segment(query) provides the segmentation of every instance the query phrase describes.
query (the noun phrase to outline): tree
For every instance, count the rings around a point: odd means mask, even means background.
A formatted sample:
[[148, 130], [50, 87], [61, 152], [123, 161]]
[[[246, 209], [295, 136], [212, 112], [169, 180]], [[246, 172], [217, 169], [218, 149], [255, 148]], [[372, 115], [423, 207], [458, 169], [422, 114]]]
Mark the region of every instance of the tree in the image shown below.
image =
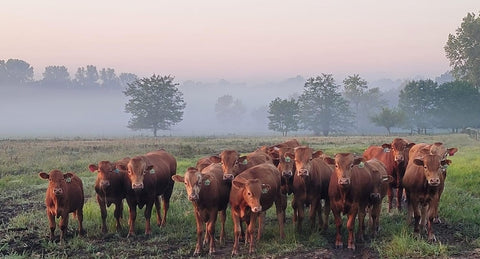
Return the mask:
[[268, 128], [275, 131], [282, 132], [282, 136], [287, 136], [288, 132], [293, 131], [297, 131], [299, 128], [299, 123], [300, 107], [298, 103], [295, 99], [291, 98], [290, 100], [277, 98], [270, 102], [269, 107], [268, 113], [271, 114], [267, 117], [270, 121], [268, 125]]
[[136, 75], [132, 73], [121, 73], [119, 76], [119, 78], [120, 84], [122, 88], [126, 88], [128, 85], [128, 84], [133, 82], [137, 80], [138, 79], [137, 75]]
[[87, 65], [87, 67], [86, 68], [82, 67], [78, 68], [76, 73], [75, 76], [75, 82], [78, 87], [87, 88], [98, 88], [99, 86], [99, 75], [97, 70], [95, 66], [91, 65]]
[[357, 114], [360, 103], [366, 90], [368, 89], [367, 83], [368, 82], [363, 79], [357, 74], [352, 75], [354, 76], [348, 76], [348, 77], [344, 79], [343, 84], [344, 82], [344, 87], [345, 97], [354, 105], [355, 111], [353, 111]]
[[33, 77], [34, 73], [33, 71], [33, 67], [30, 66], [30, 64], [22, 60], [16, 59], [9, 59], [5, 64], [5, 68], [7, 76], [7, 80], [6, 81], [11, 84], [22, 85], [24, 85], [33, 81]]
[[370, 119], [375, 125], [386, 128], [389, 136], [391, 133], [391, 128], [396, 127], [398, 127], [402, 125], [404, 120], [405, 120], [405, 115], [402, 111], [394, 109], [391, 109], [387, 107], [384, 107], [380, 113], [376, 115], [371, 117]]
[[480, 85], [480, 16], [476, 18], [474, 13], [468, 13], [466, 17], [464, 17], [460, 27], [456, 31], [456, 35], [449, 34], [447, 42], [444, 48], [446, 53], [446, 57], [450, 60], [450, 65], [452, 68], [452, 73], [457, 80], [463, 80], [469, 82], [479, 89]]
[[115, 71], [114, 69], [110, 68], [102, 68], [102, 70], [100, 70], [100, 75], [99, 77], [102, 83], [101, 85], [104, 89], [105, 88], [111, 89], [120, 88], [120, 79], [116, 76]]
[[239, 99], [234, 100], [233, 96], [229, 95], [223, 95], [217, 99], [215, 106], [215, 111], [217, 119], [224, 124], [233, 126], [242, 120], [242, 118], [246, 111], [245, 107]]
[[453, 82], [445, 83], [440, 85], [436, 94], [438, 102], [437, 109], [435, 112], [435, 120], [437, 127], [442, 128], [450, 129], [454, 132], [458, 132], [458, 129], [469, 127], [480, 127], [480, 92], [470, 83], [463, 81], [455, 81]]
[[315, 135], [320, 135], [322, 132], [326, 137], [331, 132], [341, 132], [353, 126], [353, 115], [350, 110], [348, 101], [344, 99], [338, 91], [339, 86], [335, 84], [332, 74], [323, 74], [314, 78], [308, 78], [304, 86], [304, 90], [299, 100], [301, 115], [301, 121], [305, 129], [313, 131]]
[[426, 133], [426, 129], [434, 126], [433, 116], [438, 104], [436, 101], [435, 95], [437, 92], [438, 84], [430, 79], [426, 80], [412, 81], [408, 82], [404, 89], [401, 90], [399, 96], [399, 108], [407, 115], [407, 119], [405, 120], [406, 126], [412, 129], [416, 129], [418, 134]]
[[128, 97], [130, 98], [125, 106], [125, 112], [133, 114], [127, 126], [133, 130], [150, 129], [153, 131], [154, 137], [157, 137], [157, 130], [168, 130], [173, 125], [181, 121], [183, 116], [183, 109], [187, 106], [183, 99], [183, 94], [177, 88], [178, 84], [173, 82], [174, 77], [170, 76], [159, 76], [155, 74], [149, 78], [143, 78], [130, 83], [124, 93]]
[[69, 87], [71, 83], [70, 76], [66, 67], [64, 66], [47, 66], [43, 74], [43, 78], [41, 83], [43, 86], [50, 87], [65, 87], [63, 88]]

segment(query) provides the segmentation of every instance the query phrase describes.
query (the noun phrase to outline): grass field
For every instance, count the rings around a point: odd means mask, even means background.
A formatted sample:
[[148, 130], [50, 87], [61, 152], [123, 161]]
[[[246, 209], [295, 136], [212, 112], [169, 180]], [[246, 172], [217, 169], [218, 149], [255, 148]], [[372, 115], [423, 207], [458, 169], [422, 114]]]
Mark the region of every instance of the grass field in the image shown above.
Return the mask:
[[[178, 163], [177, 174], [183, 174], [188, 166], [194, 166], [197, 159], [203, 156], [217, 154], [224, 149], [234, 149], [245, 154], [263, 145], [272, 145], [288, 139], [280, 137], [202, 137], [180, 138], [167, 137], [163, 138], [94, 139], [46, 139], [0, 140], [0, 256], [27, 258], [38, 257], [62, 258], [71, 257], [96, 258], [134, 258], [138, 257], [183, 258], [192, 256], [195, 245], [195, 222], [191, 203], [187, 200], [183, 184], [175, 184], [166, 226], [162, 228], [152, 225], [152, 236], [144, 237], [143, 209], [137, 212], [136, 237], [127, 238], [128, 207], [125, 202], [123, 229], [119, 234], [114, 232], [113, 205], [108, 210], [109, 234], [103, 235], [100, 230], [100, 214], [93, 187], [97, 175], [88, 171], [88, 165], [103, 160], [117, 160], [127, 156], [139, 155], [162, 147], [175, 156]], [[405, 137], [410, 141], [431, 143], [439, 141], [450, 147], [456, 147], [460, 150], [450, 159], [454, 162], [449, 166], [445, 189], [440, 204], [440, 216], [443, 222], [434, 226], [439, 242], [429, 244], [425, 238], [414, 235], [412, 226], [407, 225], [405, 212], [394, 211], [390, 214], [382, 210], [380, 235], [374, 239], [369, 238], [353, 252], [343, 249], [334, 249], [334, 230], [333, 216], [330, 216], [330, 225], [326, 234], [308, 230], [303, 233], [295, 233], [291, 220], [292, 212], [290, 204], [292, 197], [288, 198], [286, 237], [283, 241], [278, 238], [278, 228], [274, 207], [268, 211], [265, 234], [257, 244], [257, 257], [284, 258], [328, 257], [332, 258], [355, 257], [383, 258], [426, 257], [465, 257], [480, 256], [480, 143], [462, 134], [448, 135], [412, 136]], [[54, 169], [76, 172], [83, 181], [86, 198], [84, 210], [84, 226], [88, 234], [82, 238], [76, 234], [77, 222], [70, 218], [68, 241], [63, 245], [48, 240], [48, 222], [45, 214], [44, 199], [47, 182], [37, 177], [40, 171], [48, 172]], [[297, 136], [299, 142], [331, 155], [340, 152], [352, 152], [360, 154], [370, 145], [389, 143], [395, 137], [375, 136], [311, 137]], [[218, 246], [217, 258], [230, 257], [233, 241], [233, 227], [228, 211], [226, 245]], [[241, 247], [241, 257], [249, 257], [247, 247]]]

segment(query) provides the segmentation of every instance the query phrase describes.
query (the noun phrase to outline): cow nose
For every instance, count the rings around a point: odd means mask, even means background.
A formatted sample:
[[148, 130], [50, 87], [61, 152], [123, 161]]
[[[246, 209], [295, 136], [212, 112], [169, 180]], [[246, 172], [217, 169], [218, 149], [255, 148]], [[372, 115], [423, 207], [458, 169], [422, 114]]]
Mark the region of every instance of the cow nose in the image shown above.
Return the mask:
[[257, 213], [257, 212], [261, 212], [262, 208], [261, 206], [256, 206], [258, 207], [252, 207], [252, 210], [251, 208], [252, 212]]
[[348, 178], [341, 178], [338, 180], [338, 184], [341, 185], [349, 185], [350, 183], [350, 179]]
[[226, 181], [232, 181], [234, 178], [233, 174], [224, 174], [223, 176], [223, 180]]
[[132, 189], [136, 190], [143, 189], [144, 187], [143, 183], [132, 183]]
[[428, 182], [429, 185], [434, 186], [438, 186], [440, 183], [440, 178], [431, 178]]
[[395, 162], [399, 162], [397, 163], [402, 162], [404, 161], [404, 160], [403, 156], [396, 156], [395, 158]]
[[380, 193], [371, 193], [370, 196], [371, 199], [375, 201], [379, 201], [381, 196], [380, 197]]
[[293, 175], [292, 171], [283, 171], [282, 174], [282, 176], [289, 178]]
[[188, 199], [191, 201], [197, 201], [199, 198], [198, 194], [192, 194], [190, 195], [189, 195]]
[[63, 189], [61, 188], [54, 188], [53, 192], [54, 192], [55, 195], [62, 195], [63, 193]]
[[100, 184], [102, 187], [106, 187], [110, 186], [110, 182], [107, 180], [102, 180], [100, 183]]
[[300, 169], [298, 173], [298, 176], [307, 176], [309, 175], [309, 171], [306, 169]]

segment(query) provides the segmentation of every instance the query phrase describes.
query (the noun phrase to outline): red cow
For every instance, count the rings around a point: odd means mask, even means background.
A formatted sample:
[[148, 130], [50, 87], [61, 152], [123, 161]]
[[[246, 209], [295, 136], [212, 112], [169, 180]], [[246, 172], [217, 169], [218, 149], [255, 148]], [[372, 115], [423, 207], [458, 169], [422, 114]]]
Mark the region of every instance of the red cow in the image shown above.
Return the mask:
[[[341, 213], [347, 214], [348, 244], [348, 249], [355, 250], [355, 239], [354, 234], [355, 220], [358, 212], [358, 218], [359, 224], [357, 234], [357, 239], [363, 240], [365, 226], [364, 221], [367, 206], [370, 202], [370, 197], [373, 191], [373, 183], [371, 175], [364, 163], [365, 158], [361, 157], [356, 157], [351, 153], [340, 153], [335, 155], [334, 164], [335, 162], [335, 170], [331, 177], [328, 192], [330, 199], [330, 203], [336, 226], [336, 237], [335, 244], [336, 248], [343, 248], [343, 243], [341, 234], [342, 222]], [[328, 158], [325, 158], [326, 161], [332, 161]]]
[[382, 162], [386, 167], [387, 173], [393, 177], [393, 180], [390, 184], [388, 190], [388, 196], [389, 206], [388, 211], [390, 212], [393, 206], [394, 194], [394, 188], [396, 188], [396, 199], [397, 209], [401, 211], [401, 204], [403, 192], [402, 180], [408, 161], [408, 157], [409, 149], [416, 143], [410, 143], [406, 140], [402, 138], [395, 138], [390, 144], [386, 143], [381, 146], [370, 146], [362, 155], [368, 160], [374, 158], [376, 158]]
[[223, 179], [229, 181], [233, 180], [234, 177], [245, 170], [259, 164], [266, 163], [272, 163], [272, 160], [270, 156], [264, 152], [259, 150], [252, 152], [245, 156], [240, 156], [238, 152], [234, 150], [223, 150], [219, 156], [214, 156], [210, 157], [210, 160], [215, 163], [221, 163], [223, 170], [224, 174]]
[[[158, 150], [146, 154], [142, 156], [137, 156], [130, 159], [126, 168], [122, 165], [119, 167], [128, 172], [128, 176], [126, 200], [129, 207], [129, 236], [134, 235], [136, 215], [136, 211], [137, 205], [140, 209], [146, 207], [144, 212], [145, 220], [145, 234], [148, 235], [151, 233], [150, 221], [153, 204], [155, 203], [157, 218], [157, 224], [163, 227], [166, 223], [166, 218], [169, 207], [169, 203], [173, 188], [174, 182], [171, 177], [176, 174], [176, 168], [177, 164], [175, 158], [170, 154], [163, 150]], [[163, 219], [160, 212], [161, 206], [158, 196], [162, 195], [163, 207]]]
[[187, 191], [188, 198], [192, 203], [194, 207], [197, 229], [197, 244], [194, 252], [194, 256], [200, 255], [201, 251], [201, 240], [203, 232], [203, 222], [206, 226], [206, 234], [205, 243], [209, 243], [209, 254], [216, 253], [214, 236], [215, 232], [215, 225], [218, 212], [221, 212], [221, 222], [220, 243], [224, 243], [225, 235], [224, 229], [226, 216], [226, 210], [228, 205], [230, 190], [230, 184], [223, 182], [223, 172], [220, 164], [211, 164], [200, 172], [197, 168], [191, 167], [187, 169], [184, 177], [177, 175], [171, 177], [175, 181], [184, 183]]
[[279, 155], [277, 151], [278, 148], [294, 148], [300, 146], [300, 143], [295, 139], [291, 139], [281, 143], [270, 146], [265, 146], [261, 148], [262, 151], [270, 155], [272, 158], [274, 165], [278, 166], [279, 161], [280, 162], [279, 158], [280, 159]]
[[[294, 210], [293, 220], [296, 224], [296, 228], [300, 233], [302, 223], [304, 216], [304, 206], [310, 206], [309, 217], [312, 230], [315, 225], [316, 216], [318, 213], [319, 219], [319, 227], [325, 231], [328, 227], [328, 219], [330, 211], [330, 205], [328, 193], [328, 187], [332, 171], [331, 167], [319, 157], [324, 153], [321, 151], [313, 152], [313, 149], [305, 146], [301, 146], [294, 149], [294, 154], [296, 171], [293, 177], [293, 191], [294, 197], [292, 202], [292, 206]], [[325, 202], [325, 207], [323, 210], [323, 217], [322, 214], [322, 208], [321, 201], [323, 198]]]
[[125, 182], [127, 181], [126, 176], [127, 178], [126, 172], [117, 168], [117, 165], [123, 164], [125, 166], [128, 164], [129, 158], [125, 158], [114, 163], [107, 161], [100, 161], [98, 165], [92, 164], [88, 165], [91, 172], [97, 172], [97, 178], [94, 186], [96, 193], [96, 198], [100, 208], [101, 213], [102, 225], [101, 229], [103, 234], [108, 232], [106, 223], [107, 213], [107, 209], [111, 204], [115, 204], [114, 216], [116, 220], [116, 230], [118, 233], [121, 229], [120, 219], [122, 218], [123, 210], [123, 199], [125, 198], [126, 194]]
[[280, 186], [280, 174], [277, 168], [272, 163], [264, 163], [250, 168], [241, 173], [233, 180], [229, 199], [234, 227], [234, 243], [232, 255], [237, 255], [239, 248], [239, 241], [241, 234], [241, 221], [246, 221], [248, 225], [247, 230], [246, 241], [250, 243], [249, 253], [255, 253], [255, 240], [253, 236], [255, 228], [255, 222], [258, 218], [259, 223], [257, 241], [261, 238], [265, 215], [266, 210], [269, 209], [275, 202], [277, 218], [279, 225], [281, 238], [285, 238], [284, 229], [285, 213], [286, 205], [282, 196]]
[[445, 179], [442, 169], [445, 166], [451, 163], [451, 161], [444, 159], [439, 155], [431, 154], [422, 155], [418, 153], [415, 153], [408, 165], [403, 181], [406, 192], [409, 213], [408, 214], [408, 221], [411, 221], [411, 216], [413, 213], [414, 221], [414, 233], [420, 233], [420, 226], [426, 226], [429, 241], [436, 241], [432, 226], [433, 220], [438, 214], [438, 207], [441, 193], [441, 189], [443, 189]]
[[79, 235], [84, 235], [85, 231], [83, 228], [83, 215], [84, 195], [83, 184], [80, 178], [71, 172], [63, 173], [59, 170], [52, 170], [49, 174], [42, 172], [39, 173], [39, 177], [50, 182], [46, 191], [46, 196], [45, 200], [47, 217], [48, 217], [50, 229], [50, 240], [53, 240], [55, 228], [56, 228], [55, 217], [60, 218], [59, 226], [61, 230], [60, 237], [60, 241], [63, 242], [65, 237], [68, 226], [69, 213], [73, 213], [78, 219], [79, 231]]
[[275, 148], [275, 152], [278, 158], [278, 163], [277, 167], [282, 177], [282, 182], [281, 186], [283, 194], [293, 194], [293, 175], [295, 171], [295, 163], [294, 148], [288, 147], [282, 147], [280, 148]]

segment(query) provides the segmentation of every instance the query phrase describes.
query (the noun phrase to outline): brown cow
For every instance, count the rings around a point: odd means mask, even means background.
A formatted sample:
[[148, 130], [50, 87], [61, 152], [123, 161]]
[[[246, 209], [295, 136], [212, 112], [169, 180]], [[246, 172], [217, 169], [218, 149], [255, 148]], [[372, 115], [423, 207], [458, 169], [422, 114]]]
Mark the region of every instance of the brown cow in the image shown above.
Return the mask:
[[234, 150], [223, 150], [219, 156], [211, 156], [209, 159], [215, 163], [221, 163], [223, 170], [224, 174], [223, 179], [227, 181], [233, 180], [235, 176], [247, 169], [259, 164], [266, 163], [272, 163], [272, 160], [270, 156], [264, 152], [259, 150], [252, 152], [245, 156], [240, 156], [238, 152]]
[[206, 237], [204, 243], [209, 243], [209, 254], [216, 253], [214, 236], [215, 232], [215, 225], [218, 212], [221, 212], [221, 222], [220, 243], [224, 243], [225, 237], [224, 226], [225, 228], [226, 211], [228, 204], [230, 192], [230, 184], [223, 181], [223, 172], [220, 164], [211, 164], [200, 172], [197, 168], [191, 167], [187, 169], [184, 177], [177, 175], [171, 177], [175, 181], [184, 183], [187, 191], [188, 199], [193, 203], [197, 229], [197, 244], [194, 252], [194, 256], [198, 256], [201, 252], [201, 240], [203, 232], [203, 222], [206, 226]]
[[300, 146], [300, 143], [295, 139], [291, 139], [284, 142], [270, 146], [265, 146], [260, 148], [262, 151], [270, 155], [273, 161], [274, 165], [278, 166], [279, 161], [280, 162], [279, 158], [280, 159], [279, 155], [277, 151], [280, 148], [294, 148]]
[[[365, 158], [361, 157], [356, 157], [351, 153], [340, 153], [335, 155], [334, 164], [335, 162], [335, 169], [330, 179], [329, 190], [328, 190], [332, 212], [335, 218], [336, 230], [336, 237], [335, 244], [336, 248], [342, 248], [343, 244], [341, 232], [342, 222], [341, 213], [347, 214], [348, 244], [348, 249], [355, 250], [355, 241], [354, 232], [355, 220], [358, 212], [358, 218], [359, 224], [357, 232], [357, 239], [363, 242], [364, 231], [365, 227], [364, 220], [366, 213], [366, 208], [370, 201], [370, 197], [373, 190], [373, 183], [371, 175], [364, 163]], [[331, 159], [326, 158], [326, 161], [331, 161]]]
[[282, 196], [280, 186], [280, 174], [277, 168], [272, 163], [264, 163], [250, 168], [241, 173], [233, 180], [229, 199], [234, 227], [234, 243], [232, 255], [237, 255], [239, 250], [239, 241], [241, 234], [241, 221], [246, 221], [248, 225], [247, 230], [246, 241], [250, 243], [249, 253], [255, 253], [255, 240], [253, 236], [255, 228], [255, 222], [258, 218], [259, 223], [257, 241], [261, 238], [265, 217], [265, 213], [275, 202], [277, 218], [279, 225], [281, 238], [285, 238], [284, 229], [285, 213], [286, 205]]
[[436, 241], [432, 226], [433, 220], [438, 214], [438, 207], [440, 198], [441, 190], [444, 184], [444, 175], [442, 171], [443, 167], [451, 163], [451, 161], [442, 159], [442, 157], [434, 154], [428, 154], [416, 157], [412, 157], [410, 162], [408, 163], [406, 172], [403, 181], [406, 192], [408, 207], [409, 211], [408, 216], [408, 221], [410, 221], [412, 213], [415, 221], [414, 224], [414, 233], [420, 233], [420, 226], [426, 226], [429, 241]]
[[388, 211], [390, 212], [393, 206], [394, 194], [394, 188], [396, 188], [396, 201], [397, 209], [401, 211], [403, 190], [402, 180], [408, 161], [409, 149], [416, 143], [409, 143], [406, 139], [400, 138], [396, 138], [390, 143], [386, 143], [381, 146], [369, 146], [363, 155], [367, 161], [375, 157], [382, 162], [386, 167], [387, 173], [393, 177], [393, 180], [390, 184], [388, 190], [388, 200], [389, 204]]
[[96, 198], [100, 208], [102, 224], [101, 229], [102, 233], [108, 233], [106, 222], [107, 214], [107, 209], [111, 204], [115, 204], [114, 216], [116, 220], [116, 230], [118, 233], [121, 229], [120, 219], [122, 218], [123, 210], [123, 200], [126, 195], [126, 189], [125, 184], [127, 181], [126, 177], [127, 177], [126, 172], [116, 167], [122, 163], [125, 167], [128, 163], [129, 159], [128, 157], [116, 162], [104, 161], [100, 161], [98, 165], [92, 164], [88, 165], [91, 172], [97, 172], [97, 178], [94, 186], [96, 193]]
[[[155, 203], [157, 218], [157, 224], [163, 227], [166, 223], [166, 218], [169, 207], [169, 203], [173, 188], [174, 182], [171, 177], [176, 174], [176, 159], [170, 154], [163, 150], [158, 150], [146, 154], [142, 156], [137, 156], [130, 159], [125, 169], [123, 165], [119, 167], [128, 172], [128, 177], [126, 198], [129, 209], [129, 232], [128, 236], [134, 235], [136, 215], [136, 211], [137, 205], [140, 209], [146, 207], [144, 212], [145, 220], [145, 234], [148, 235], [151, 233], [150, 221], [153, 204]], [[163, 219], [160, 212], [161, 206], [158, 196], [162, 195], [163, 207]]]
[[83, 184], [80, 178], [71, 172], [63, 173], [59, 170], [53, 170], [48, 173], [42, 172], [39, 173], [39, 177], [50, 182], [46, 191], [46, 196], [45, 200], [47, 217], [48, 217], [50, 229], [50, 240], [53, 240], [56, 226], [55, 221], [55, 217], [61, 217], [59, 224], [61, 230], [60, 237], [60, 241], [63, 242], [68, 228], [69, 213], [72, 213], [78, 218], [79, 234], [84, 236], [85, 232], [83, 228], [83, 215], [84, 195]]
[[282, 177], [282, 193], [286, 195], [293, 193], [293, 175], [295, 171], [295, 163], [294, 148], [288, 147], [282, 147], [280, 148], [275, 148], [275, 152], [278, 158], [278, 163], [277, 167]]
[[[314, 230], [316, 216], [318, 213], [320, 229], [326, 230], [328, 227], [328, 219], [330, 211], [330, 207], [328, 193], [328, 187], [332, 171], [331, 167], [319, 157], [324, 153], [321, 151], [313, 152], [313, 149], [306, 146], [301, 146], [294, 149], [294, 155], [296, 171], [293, 177], [293, 191], [294, 197], [292, 202], [292, 206], [294, 210], [293, 220], [296, 224], [296, 228], [300, 233], [304, 214], [304, 210], [305, 206], [310, 206], [309, 216], [311, 227]], [[322, 214], [322, 206], [321, 202], [322, 198], [325, 202], [325, 207], [323, 210], [323, 217]]]

